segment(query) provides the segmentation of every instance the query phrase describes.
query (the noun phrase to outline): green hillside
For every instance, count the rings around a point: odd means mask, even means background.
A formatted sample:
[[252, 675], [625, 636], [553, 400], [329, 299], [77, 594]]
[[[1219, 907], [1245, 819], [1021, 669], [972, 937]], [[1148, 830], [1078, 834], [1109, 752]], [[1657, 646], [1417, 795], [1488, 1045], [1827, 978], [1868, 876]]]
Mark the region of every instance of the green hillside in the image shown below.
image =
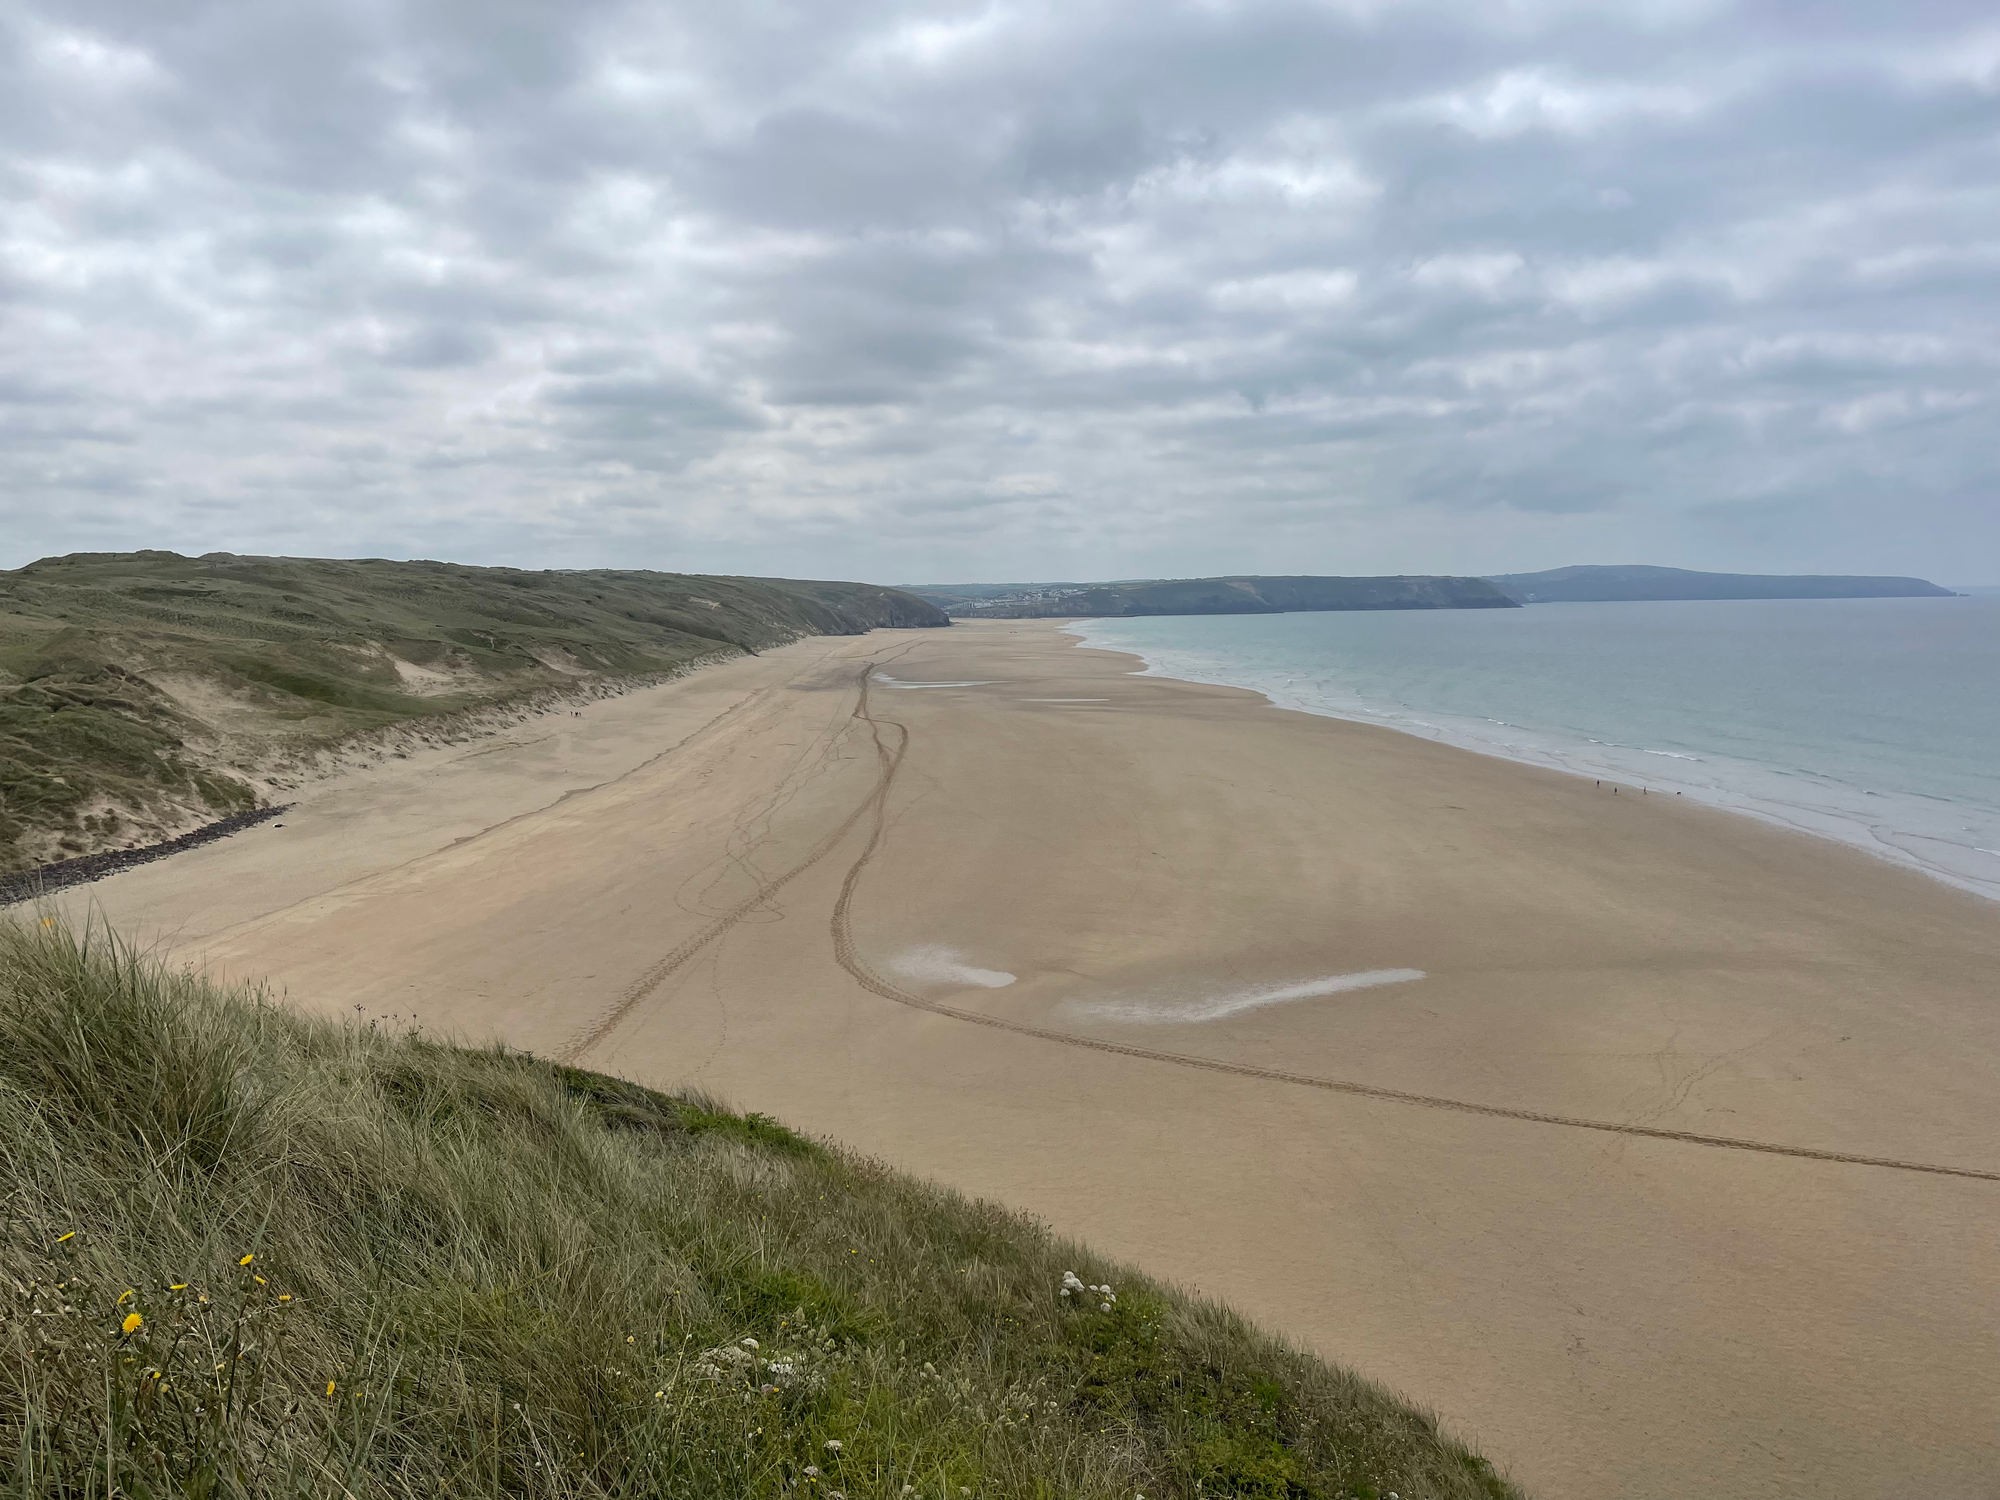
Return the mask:
[[1647, 565], [1598, 566], [1589, 565], [1559, 568], [1538, 573], [1495, 575], [1487, 580], [1520, 603], [1758, 599], [1917, 597], [1949, 597], [1952, 592], [1922, 579], [1896, 576], [1816, 575], [1757, 575], [1702, 572]]
[[616, 571], [538, 572], [427, 562], [349, 561], [144, 553], [66, 555], [0, 574], [0, 873], [55, 859], [143, 843], [256, 805], [274, 768], [356, 732], [662, 676], [707, 657], [736, 654], [814, 634], [854, 634], [879, 626], [947, 625], [936, 607], [898, 591], [870, 585]]
[[1515, 607], [1517, 603], [1485, 579], [1426, 575], [1359, 577], [1295, 576], [1245, 576], [1073, 585], [1033, 585], [1020, 592], [975, 595], [962, 588], [956, 595], [934, 588], [928, 596], [957, 618], [1113, 617]]
[[1505, 1497], [1515, 1492], [1420, 1413], [1238, 1319], [1057, 1239], [1029, 1220], [921, 1183], [760, 1117], [503, 1052], [462, 1050], [374, 1024], [333, 1025], [141, 960], [98, 931], [77, 935], [53, 919], [0, 920], [0, 1161], [7, 1197], [0, 1349], [0, 1473], [19, 1496], [391, 1497], [470, 1496], [877, 1500], [1131, 1500]]

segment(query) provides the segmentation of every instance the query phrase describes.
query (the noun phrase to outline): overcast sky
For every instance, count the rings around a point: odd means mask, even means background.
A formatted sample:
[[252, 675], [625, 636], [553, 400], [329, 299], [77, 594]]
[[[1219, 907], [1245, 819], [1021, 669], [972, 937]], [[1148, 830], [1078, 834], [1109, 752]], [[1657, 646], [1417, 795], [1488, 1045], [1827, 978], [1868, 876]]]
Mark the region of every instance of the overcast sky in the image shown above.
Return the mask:
[[1816, 0], [1806, 3], [1289, 0], [1014, 3], [270, 0], [0, 0], [0, 567], [63, 550], [170, 548], [946, 581], [1274, 572], [1490, 572], [1602, 561], [1763, 570], [1909, 572], [1949, 582], [2000, 581], [2000, 16], [1990, 1]]

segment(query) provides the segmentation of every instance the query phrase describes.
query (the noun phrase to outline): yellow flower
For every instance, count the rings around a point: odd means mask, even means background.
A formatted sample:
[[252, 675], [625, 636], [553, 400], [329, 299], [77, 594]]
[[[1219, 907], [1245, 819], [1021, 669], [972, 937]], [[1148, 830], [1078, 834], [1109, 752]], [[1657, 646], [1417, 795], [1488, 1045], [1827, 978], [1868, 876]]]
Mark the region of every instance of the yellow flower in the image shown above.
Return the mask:
[[135, 1295], [133, 1289], [128, 1289], [119, 1295], [116, 1305], [121, 1305]]
[[252, 1278], [260, 1285], [267, 1285], [266, 1279], [259, 1275]]
[[240, 1267], [250, 1265], [255, 1258], [254, 1252], [247, 1254], [240, 1258], [238, 1263]]
[[280, 1294], [278, 1300], [282, 1303], [289, 1303], [292, 1299], [292, 1294]]
[[176, 1292], [187, 1289], [188, 1283], [170, 1284], [169, 1290]]
[[128, 1335], [138, 1330], [143, 1325], [143, 1317], [135, 1311], [126, 1316], [121, 1324], [122, 1332]]
[[326, 1387], [326, 1395], [330, 1397], [334, 1395], [336, 1388], [336, 1381], [329, 1380]]
[[76, 1235], [77, 1231], [73, 1230], [59, 1236], [55, 1243], [63, 1243], [72, 1238]]

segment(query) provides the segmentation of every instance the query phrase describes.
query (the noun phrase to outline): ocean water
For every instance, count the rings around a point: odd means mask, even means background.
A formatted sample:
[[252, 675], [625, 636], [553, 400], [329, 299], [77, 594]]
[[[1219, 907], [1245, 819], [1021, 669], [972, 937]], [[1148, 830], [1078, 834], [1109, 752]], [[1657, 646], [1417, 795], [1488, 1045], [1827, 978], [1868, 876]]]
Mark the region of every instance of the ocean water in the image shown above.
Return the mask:
[[2000, 901], [2000, 597], [1546, 604], [1514, 609], [1098, 619], [1075, 627], [1086, 643], [1138, 654], [1156, 675], [1256, 689], [1283, 707], [1367, 722], [1524, 762], [1689, 797], [1846, 843]]

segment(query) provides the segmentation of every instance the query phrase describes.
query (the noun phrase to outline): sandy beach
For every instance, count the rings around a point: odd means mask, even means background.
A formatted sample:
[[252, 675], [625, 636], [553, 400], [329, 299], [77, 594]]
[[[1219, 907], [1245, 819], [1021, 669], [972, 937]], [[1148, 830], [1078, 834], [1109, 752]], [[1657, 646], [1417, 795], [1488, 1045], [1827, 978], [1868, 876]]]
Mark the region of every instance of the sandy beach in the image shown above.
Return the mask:
[[666, 1087], [690, 1084], [1026, 1212], [1162, 1277], [1190, 1284], [1437, 1410], [1525, 1486], [1553, 1500], [1729, 1494], [1808, 1497], [1993, 1496], [2000, 1465], [2000, 1011], [2000, 907], [1842, 848], [1671, 798], [1644, 797], [1365, 726], [1277, 710], [1253, 693], [1131, 675], [1139, 664], [1032, 620], [813, 640], [320, 785], [278, 822], [65, 895], [64, 903], [231, 975], [269, 979], [297, 1004], [528, 1048]]

